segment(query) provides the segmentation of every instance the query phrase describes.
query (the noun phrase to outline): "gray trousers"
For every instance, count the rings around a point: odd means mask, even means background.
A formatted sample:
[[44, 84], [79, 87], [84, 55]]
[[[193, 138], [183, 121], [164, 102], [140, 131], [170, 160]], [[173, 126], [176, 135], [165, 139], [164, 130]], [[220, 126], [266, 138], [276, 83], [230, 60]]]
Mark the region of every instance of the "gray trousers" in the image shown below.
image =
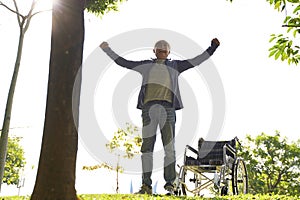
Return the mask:
[[142, 161], [142, 171], [143, 169], [142, 180], [143, 184], [150, 186], [153, 184], [151, 178], [153, 167], [153, 154], [154, 146], [156, 139], [156, 134], [158, 125], [161, 133], [161, 137], [164, 148], [165, 155], [164, 158], [164, 178], [166, 183], [173, 183], [176, 177], [175, 164], [176, 161], [174, 140], [175, 132], [175, 128], [176, 116], [175, 109], [166, 103], [158, 102], [158, 104], [154, 103], [147, 104], [142, 110], [142, 117], [143, 123], [142, 136], [143, 140], [141, 149], [142, 155], [141, 157]]

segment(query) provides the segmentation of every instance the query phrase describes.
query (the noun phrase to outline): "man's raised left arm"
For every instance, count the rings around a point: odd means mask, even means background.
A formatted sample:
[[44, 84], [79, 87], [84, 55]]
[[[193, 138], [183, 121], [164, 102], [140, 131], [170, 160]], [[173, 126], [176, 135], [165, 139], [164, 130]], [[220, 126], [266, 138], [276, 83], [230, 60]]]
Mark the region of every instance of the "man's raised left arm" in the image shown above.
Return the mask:
[[201, 54], [191, 59], [184, 60], [180, 61], [178, 61], [178, 69], [180, 73], [188, 69], [199, 65], [203, 62], [207, 60], [216, 50], [219, 47], [220, 43], [218, 39], [216, 38], [214, 38], [211, 42], [210, 48], [209, 46], [202, 54]]

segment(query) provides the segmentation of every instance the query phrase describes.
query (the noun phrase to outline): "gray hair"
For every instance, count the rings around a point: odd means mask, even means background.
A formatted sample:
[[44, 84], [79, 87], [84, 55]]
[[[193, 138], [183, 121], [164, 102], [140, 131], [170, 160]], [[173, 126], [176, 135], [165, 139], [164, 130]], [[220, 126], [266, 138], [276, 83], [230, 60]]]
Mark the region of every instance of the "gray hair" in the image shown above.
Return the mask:
[[170, 44], [166, 41], [164, 40], [160, 40], [156, 42], [154, 48], [155, 49], [161, 49], [165, 50], [170, 51]]

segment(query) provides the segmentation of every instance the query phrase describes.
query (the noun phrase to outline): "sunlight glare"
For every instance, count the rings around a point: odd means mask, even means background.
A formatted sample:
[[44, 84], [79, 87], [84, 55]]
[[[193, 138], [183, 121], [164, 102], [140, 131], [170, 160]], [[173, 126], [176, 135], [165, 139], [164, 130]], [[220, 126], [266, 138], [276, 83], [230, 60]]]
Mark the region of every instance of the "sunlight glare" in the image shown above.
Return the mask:
[[56, 0], [36, 0], [37, 4], [36, 2], [36, 10], [41, 11], [47, 10], [51, 10], [52, 8], [52, 4], [54, 4]]

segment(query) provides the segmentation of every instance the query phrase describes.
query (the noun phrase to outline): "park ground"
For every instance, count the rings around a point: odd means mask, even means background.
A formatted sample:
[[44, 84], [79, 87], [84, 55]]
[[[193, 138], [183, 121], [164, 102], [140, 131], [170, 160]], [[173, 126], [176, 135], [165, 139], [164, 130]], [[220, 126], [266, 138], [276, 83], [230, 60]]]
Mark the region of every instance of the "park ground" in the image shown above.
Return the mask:
[[[154, 195], [144, 195], [124, 194], [79, 194], [78, 196], [80, 200], [182, 200], [187, 199], [187, 200], [191, 199], [200, 200], [204, 199], [221, 200], [300, 200], [300, 195], [299, 197], [295, 197], [279, 195], [252, 195], [248, 194], [246, 195], [226, 196], [222, 196], [210, 198], [196, 197], [188, 197], [182, 196], [176, 197], [176, 196]], [[1, 200], [28, 200], [31, 198], [28, 196], [13, 196], [9, 197], [0, 197]]]

